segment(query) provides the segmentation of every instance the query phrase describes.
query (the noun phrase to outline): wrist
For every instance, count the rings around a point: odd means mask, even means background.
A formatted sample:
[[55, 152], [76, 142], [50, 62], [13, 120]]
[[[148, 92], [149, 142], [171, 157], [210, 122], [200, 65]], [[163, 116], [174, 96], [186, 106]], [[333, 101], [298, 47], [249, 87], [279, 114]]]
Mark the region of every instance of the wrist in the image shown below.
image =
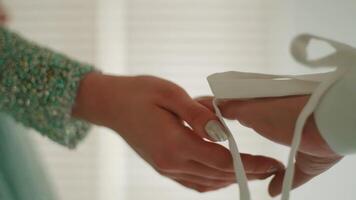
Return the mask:
[[101, 77], [102, 75], [98, 72], [93, 72], [86, 74], [82, 80], [81, 80], [77, 90], [77, 94], [72, 109], [72, 116], [80, 119], [88, 121], [93, 123], [93, 120], [91, 120], [90, 114], [94, 108], [93, 105], [98, 104], [96, 103], [97, 99], [96, 96], [97, 88], [100, 84], [102, 78]]
[[122, 101], [123, 99], [119, 96], [125, 96], [125, 89], [127, 80], [130, 77], [121, 77], [105, 75], [98, 72], [93, 72], [87, 74], [81, 81], [78, 89], [76, 99], [72, 109], [72, 116], [95, 124], [112, 128], [111, 126], [119, 113], [116, 112], [122, 109], [119, 108], [124, 104]]

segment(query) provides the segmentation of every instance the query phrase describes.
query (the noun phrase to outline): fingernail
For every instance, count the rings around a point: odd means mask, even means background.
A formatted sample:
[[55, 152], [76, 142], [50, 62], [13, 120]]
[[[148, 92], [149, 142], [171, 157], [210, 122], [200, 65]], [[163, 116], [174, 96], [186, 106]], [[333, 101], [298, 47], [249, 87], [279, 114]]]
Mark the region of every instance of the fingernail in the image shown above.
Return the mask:
[[266, 172], [267, 173], [273, 173], [277, 172], [280, 168], [279, 168], [275, 166], [270, 166], [269, 170], [268, 168]]
[[209, 136], [215, 141], [223, 141], [227, 140], [227, 136], [223, 128], [217, 120], [211, 120], [206, 124], [205, 129]]

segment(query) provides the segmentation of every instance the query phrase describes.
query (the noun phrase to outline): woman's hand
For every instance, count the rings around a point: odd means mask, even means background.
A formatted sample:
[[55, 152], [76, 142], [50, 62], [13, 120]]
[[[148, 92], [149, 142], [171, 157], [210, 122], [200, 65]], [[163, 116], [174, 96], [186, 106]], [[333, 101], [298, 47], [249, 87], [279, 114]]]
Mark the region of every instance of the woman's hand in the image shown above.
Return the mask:
[[[223, 140], [224, 138], [215, 137], [223, 131], [213, 112], [191, 99], [183, 89], [172, 83], [158, 78], [146, 76], [126, 77], [109, 76], [96, 73], [90, 73], [81, 82], [77, 97], [76, 104], [73, 109], [73, 115], [99, 125], [107, 126], [120, 134], [135, 151], [161, 174], [170, 178], [187, 187], [203, 192], [218, 189], [230, 185], [236, 181], [233, 169], [231, 156], [229, 151], [221, 145], [207, 141], [202, 138], [214, 139], [210, 135], [217, 139]], [[261, 156], [255, 156], [244, 154], [242, 158], [250, 180], [267, 178], [283, 168], [279, 162], [273, 159]], [[208, 124], [209, 134], [204, 127]], [[188, 123], [190, 127], [186, 126], [184, 122]]]
[[[293, 136], [295, 123], [302, 109], [310, 96], [293, 96], [295, 97], [271, 98], [264, 98], [249, 100], [234, 100], [221, 102], [219, 106], [224, 117], [237, 120], [243, 125], [251, 128], [261, 135], [277, 143], [290, 146]], [[297, 187], [305, 183], [314, 177], [324, 172], [338, 162], [342, 157], [334, 152], [325, 141], [320, 134], [316, 126], [313, 116], [311, 116], [305, 126], [301, 143], [296, 160], [295, 167], [294, 183], [293, 188]], [[280, 171], [272, 180], [269, 187], [269, 191], [272, 196], [280, 194], [283, 180], [284, 171]], [[213, 110], [211, 97], [204, 97], [197, 100], [202, 104]]]

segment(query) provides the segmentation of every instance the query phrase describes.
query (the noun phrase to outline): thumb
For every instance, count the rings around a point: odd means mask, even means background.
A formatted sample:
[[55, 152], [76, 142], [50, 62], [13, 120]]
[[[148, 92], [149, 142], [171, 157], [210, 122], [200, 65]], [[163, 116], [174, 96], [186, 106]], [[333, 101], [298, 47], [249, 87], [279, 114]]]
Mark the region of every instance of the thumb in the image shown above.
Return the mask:
[[[271, 181], [268, 188], [269, 192], [269, 194], [273, 197], [277, 196], [277, 195], [281, 194], [282, 190], [283, 183], [284, 177], [286, 170], [284, 170], [279, 172], [275, 175], [275, 176]], [[310, 180], [315, 176], [308, 174], [307, 174], [302, 171], [297, 167], [295, 169], [293, 181], [292, 189], [294, 189], [302, 185]]]
[[[293, 181], [292, 188], [296, 188], [306, 183], [316, 176], [317, 176], [330, 168], [338, 162], [342, 157], [338, 156], [332, 157], [319, 157], [299, 152], [297, 155], [295, 165], [294, 163], [295, 168]], [[269, 192], [271, 196], [275, 196], [281, 193], [285, 171], [286, 170], [277, 173], [275, 177], [271, 180], [269, 187]]]
[[227, 136], [225, 130], [217, 117], [212, 110], [210, 110], [196, 101], [192, 99], [189, 95], [185, 93], [176, 98], [172, 101], [166, 102], [166, 108], [180, 117], [183, 121], [187, 122], [192, 129], [200, 136], [203, 138], [206, 138], [212, 141], [223, 141], [227, 140]]

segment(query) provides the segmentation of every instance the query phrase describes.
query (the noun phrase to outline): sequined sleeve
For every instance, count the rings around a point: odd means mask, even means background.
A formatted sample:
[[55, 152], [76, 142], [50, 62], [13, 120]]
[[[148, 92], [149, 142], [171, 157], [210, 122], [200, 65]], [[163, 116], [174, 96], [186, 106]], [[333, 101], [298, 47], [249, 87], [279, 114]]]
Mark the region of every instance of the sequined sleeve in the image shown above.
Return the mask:
[[76, 95], [77, 88], [82, 77], [87, 73], [93, 70], [92, 66], [80, 63], [60, 54], [39, 46], [22, 38], [18, 35], [1, 26], [0, 29], [0, 110], [10, 115], [16, 120], [27, 126], [33, 128], [56, 142], [73, 149], [79, 141], [86, 135], [89, 127], [87, 123], [71, 117], [71, 111]]

